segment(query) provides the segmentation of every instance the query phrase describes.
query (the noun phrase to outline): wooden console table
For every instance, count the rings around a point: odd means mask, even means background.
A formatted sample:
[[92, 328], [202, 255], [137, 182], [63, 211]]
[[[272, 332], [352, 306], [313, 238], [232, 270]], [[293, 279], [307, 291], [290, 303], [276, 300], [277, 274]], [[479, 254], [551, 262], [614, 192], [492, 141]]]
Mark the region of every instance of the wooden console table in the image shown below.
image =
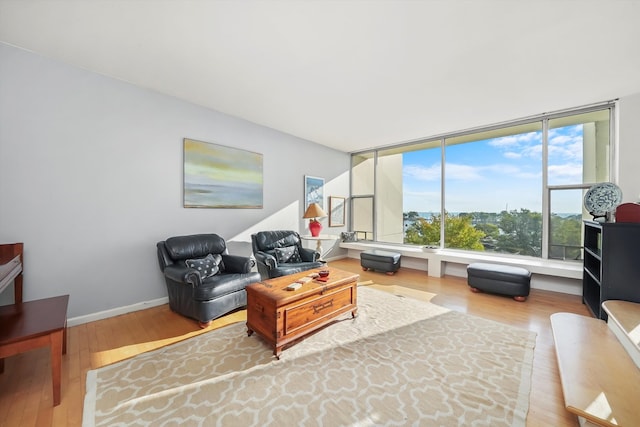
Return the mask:
[[61, 402], [61, 379], [62, 355], [66, 353], [66, 338], [68, 295], [55, 297], [8, 305], [0, 307], [0, 373], [4, 372], [4, 358], [42, 347], [50, 347], [51, 357], [53, 395], [54, 407]]

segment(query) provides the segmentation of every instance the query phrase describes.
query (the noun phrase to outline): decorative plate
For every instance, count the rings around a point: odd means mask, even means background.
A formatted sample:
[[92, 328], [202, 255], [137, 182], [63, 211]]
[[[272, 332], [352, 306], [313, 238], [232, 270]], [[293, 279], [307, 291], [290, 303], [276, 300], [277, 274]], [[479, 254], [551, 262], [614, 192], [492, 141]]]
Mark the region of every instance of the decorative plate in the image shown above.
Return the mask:
[[607, 212], [613, 211], [615, 207], [619, 205], [622, 201], [622, 190], [616, 185], [609, 182], [594, 184], [586, 193], [584, 199], [584, 207], [594, 216], [605, 216]]

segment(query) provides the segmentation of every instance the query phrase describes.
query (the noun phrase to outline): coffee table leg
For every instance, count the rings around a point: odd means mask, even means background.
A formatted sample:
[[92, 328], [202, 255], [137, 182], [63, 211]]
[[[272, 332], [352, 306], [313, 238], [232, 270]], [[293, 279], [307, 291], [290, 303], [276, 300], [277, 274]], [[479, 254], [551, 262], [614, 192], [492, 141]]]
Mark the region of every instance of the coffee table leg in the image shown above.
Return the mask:
[[55, 407], [61, 403], [61, 376], [62, 360], [63, 344], [64, 330], [60, 330], [55, 332], [51, 333], [50, 337], [51, 345], [50, 349], [51, 355], [52, 376], [53, 396], [53, 402]]

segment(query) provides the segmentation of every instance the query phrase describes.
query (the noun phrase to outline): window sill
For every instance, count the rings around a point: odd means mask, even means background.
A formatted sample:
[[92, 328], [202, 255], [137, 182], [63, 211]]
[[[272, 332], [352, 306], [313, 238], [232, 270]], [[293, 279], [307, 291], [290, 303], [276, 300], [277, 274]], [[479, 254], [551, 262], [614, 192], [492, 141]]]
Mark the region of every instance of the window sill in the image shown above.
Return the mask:
[[582, 279], [583, 269], [582, 263], [569, 261], [546, 260], [530, 257], [493, 254], [446, 249], [433, 249], [420, 247], [369, 242], [342, 242], [338, 245], [344, 249], [360, 251], [371, 249], [378, 249], [394, 251], [402, 254], [403, 256], [427, 260], [428, 264], [427, 271], [429, 276], [436, 277], [442, 277], [446, 263], [467, 264], [475, 262], [484, 262], [523, 267], [536, 274], [573, 279]]

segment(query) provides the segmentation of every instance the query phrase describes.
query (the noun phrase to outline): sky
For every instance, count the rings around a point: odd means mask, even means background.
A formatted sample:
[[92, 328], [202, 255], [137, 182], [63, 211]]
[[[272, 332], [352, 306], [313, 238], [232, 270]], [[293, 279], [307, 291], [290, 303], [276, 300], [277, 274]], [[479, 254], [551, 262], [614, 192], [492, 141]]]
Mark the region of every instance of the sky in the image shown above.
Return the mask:
[[[541, 213], [542, 197], [542, 132], [531, 132], [450, 146], [446, 148], [445, 208], [449, 212], [499, 212], [503, 210], [518, 210], [522, 208]], [[403, 157], [403, 175], [404, 211], [431, 212], [440, 210], [441, 150], [437, 148], [405, 153]], [[548, 185], [582, 184], [583, 128], [582, 124], [549, 130]], [[582, 190], [568, 190], [552, 193], [551, 210], [555, 213], [580, 213], [582, 205]]]

